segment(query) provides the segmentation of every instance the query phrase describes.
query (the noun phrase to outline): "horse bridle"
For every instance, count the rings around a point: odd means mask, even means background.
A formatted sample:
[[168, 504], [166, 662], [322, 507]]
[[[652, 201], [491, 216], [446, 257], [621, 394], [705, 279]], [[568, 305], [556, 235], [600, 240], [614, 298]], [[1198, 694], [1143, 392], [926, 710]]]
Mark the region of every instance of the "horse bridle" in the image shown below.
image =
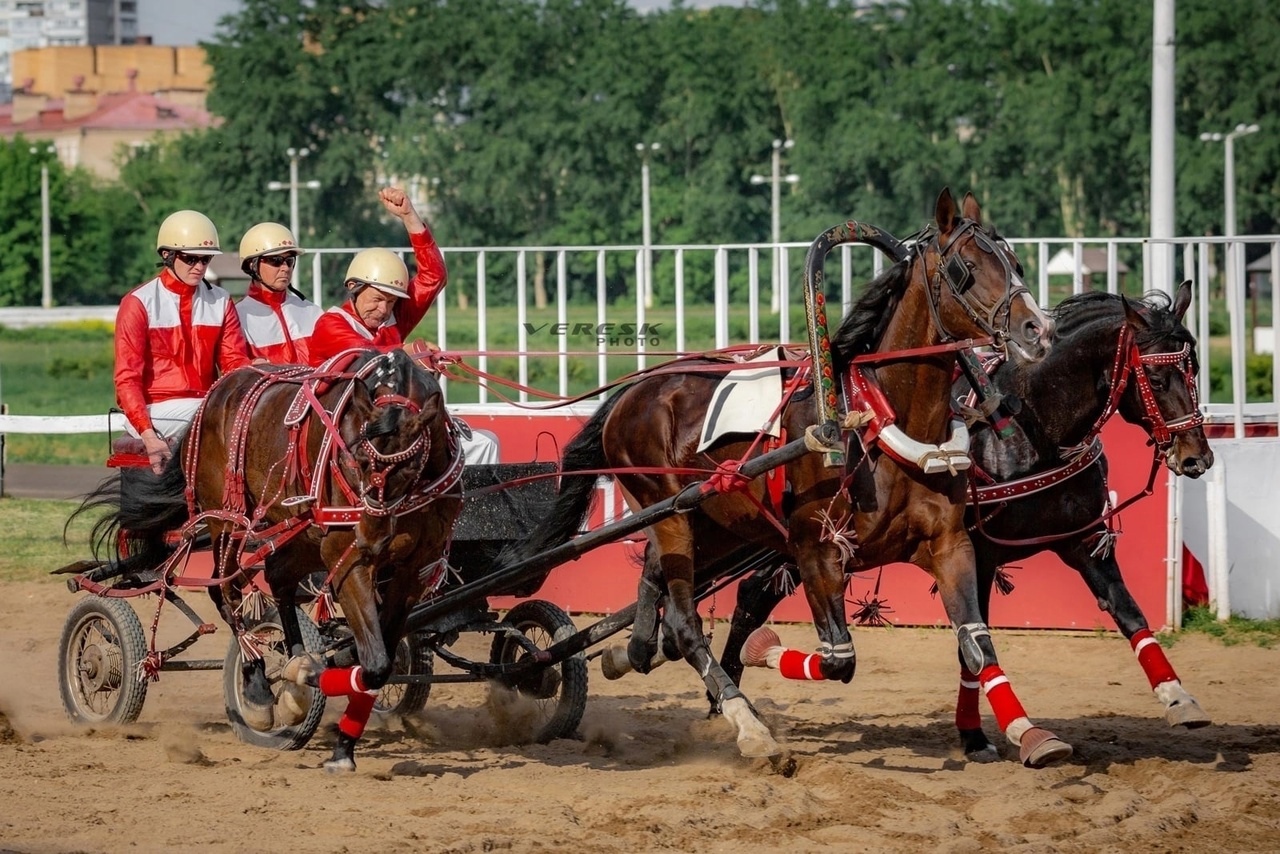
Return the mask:
[[[934, 231], [927, 247], [936, 251], [939, 260], [931, 276], [926, 268], [927, 293], [930, 312], [935, 326], [945, 342], [959, 340], [946, 326], [941, 317], [941, 305], [944, 284], [970, 320], [987, 336], [991, 338], [996, 349], [1003, 352], [1009, 337], [1008, 327], [1012, 301], [1018, 296], [1030, 293], [996, 242], [984, 232], [976, 221], [966, 220], [957, 227], [945, 250], [940, 243], [940, 234]], [[1006, 287], [1004, 297], [988, 309], [971, 301], [967, 294], [974, 283], [973, 273], [958, 254], [958, 250], [966, 236], [973, 240], [983, 251], [996, 257], [1004, 269]], [[980, 315], [979, 310], [986, 310], [986, 317]]]
[[[1125, 323], [1118, 337], [1111, 374], [1109, 397], [1102, 413], [1089, 434], [1091, 440], [1101, 430], [1103, 425], [1119, 407], [1120, 400], [1132, 375], [1135, 379], [1143, 412], [1142, 418], [1147, 425], [1158, 452], [1166, 453], [1175, 435], [1201, 427], [1205, 420], [1199, 407], [1198, 390], [1191, 355], [1191, 345], [1186, 341], [1178, 351], [1143, 354], [1138, 346], [1133, 328]], [[1148, 366], [1171, 366], [1178, 368], [1184, 379], [1191, 401], [1191, 411], [1173, 420], [1166, 419], [1158, 404], [1147, 370]]]
[[[450, 462], [443, 473], [430, 483], [422, 485], [422, 476], [432, 448], [432, 439], [426, 431], [420, 432], [406, 448], [391, 454], [385, 454], [378, 450], [363, 431], [353, 449], [362, 449], [371, 461], [371, 470], [367, 477], [361, 477], [357, 468], [356, 488], [365, 514], [377, 517], [405, 515], [429, 503], [448, 491], [460, 480], [463, 466], [463, 455], [460, 442], [454, 437], [455, 430], [451, 417], [446, 414], [451, 456]], [[413, 466], [407, 473], [410, 479], [408, 488], [397, 498], [389, 502], [386, 495], [387, 482], [390, 476], [411, 460]], [[418, 414], [421, 408], [409, 398], [396, 394], [383, 394], [373, 400], [375, 407], [392, 405], [402, 407], [411, 414]]]

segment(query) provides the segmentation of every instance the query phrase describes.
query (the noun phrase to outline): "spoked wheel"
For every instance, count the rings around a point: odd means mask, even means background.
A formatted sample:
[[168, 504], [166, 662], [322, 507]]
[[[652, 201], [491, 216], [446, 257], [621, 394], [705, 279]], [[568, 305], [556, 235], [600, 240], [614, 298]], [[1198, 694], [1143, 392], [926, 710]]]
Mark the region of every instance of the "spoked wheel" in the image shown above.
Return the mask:
[[[508, 686], [535, 704], [538, 717], [533, 736], [535, 741], [541, 743], [572, 735], [580, 723], [586, 704], [588, 671], [584, 654], [578, 653], [564, 661], [534, 670]], [[569, 616], [555, 604], [539, 600], [528, 600], [517, 605], [508, 613], [504, 622], [517, 630], [541, 650], [576, 634], [577, 630]], [[501, 632], [493, 640], [490, 662], [494, 664], [512, 664], [525, 659], [530, 653], [511, 635]]]
[[[325, 697], [318, 689], [287, 685], [280, 678], [282, 669], [291, 658], [276, 609], [271, 608], [255, 623], [246, 622], [248, 631], [254, 636], [256, 648], [262, 653], [266, 676], [270, 684], [274, 702], [272, 709], [275, 725], [266, 729], [257, 729], [246, 724], [243, 669], [245, 658], [239, 643], [232, 637], [224, 662], [223, 679], [224, 701], [228, 718], [237, 737], [243, 742], [257, 746], [282, 750], [296, 750], [304, 746], [317, 729], [325, 709]], [[324, 644], [313, 622], [298, 608], [297, 616], [305, 649], [309, 652], [323, 652]]]
[[[374, 712], [380, 715], [409, 715], [422, 711], [429, 697], [431, 684], [427, 682], [387, 683], [380, 691], [375, 701]], [[393, 661], [392, 674], [396, 676], [429, 676], [433, 673], [434, 659], [433, 649], [423, 634], [416, 632], [405, 635], [397, 645]]]
[[137, 720], [145, 700], [148, 684], [141, 672], [141, 664], [146, 655], [147, 647], [140, 621], [131, 606], [125, 600], [92, 596], [78, 601], [65, 622], [59, 645], [59, 686], [64, 709], [73, 722], [89, 724], [102, 723], [126, 724]]

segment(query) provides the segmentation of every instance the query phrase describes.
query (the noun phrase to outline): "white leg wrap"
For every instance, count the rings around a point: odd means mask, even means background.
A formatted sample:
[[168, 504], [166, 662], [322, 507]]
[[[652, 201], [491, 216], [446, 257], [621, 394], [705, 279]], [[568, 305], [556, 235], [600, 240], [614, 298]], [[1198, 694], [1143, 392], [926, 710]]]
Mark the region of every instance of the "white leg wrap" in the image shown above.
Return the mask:
[[1179, 680], [1175, 679], [1160, 684], [1153, 689], [1156, 696], [1166, 708], [1180, 702], [1194, 702], [1194, 698], [1182, 687]]
[[1007, 738], [1012, 745], [1020, 747], [1022, 736], [1034, 726], [1026, 716], [1018, 718], [1011, 722], [1005, 732]]

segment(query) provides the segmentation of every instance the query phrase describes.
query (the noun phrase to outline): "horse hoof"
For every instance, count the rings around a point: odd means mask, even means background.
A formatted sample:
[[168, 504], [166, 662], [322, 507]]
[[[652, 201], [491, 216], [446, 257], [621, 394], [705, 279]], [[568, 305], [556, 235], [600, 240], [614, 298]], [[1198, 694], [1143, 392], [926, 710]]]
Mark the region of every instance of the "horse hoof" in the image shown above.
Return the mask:
[[324, 666], [309, 654], [296, 655], [286, 663], [281, 673], [281, 677], [285, 682], [300, 686], [313, 688], [318, 686], [319, 673]]
[[248, 727], [259, 732], [270, 732], [275, 726], [274, 708], [270, 705], [262, 706], [243, 699], [239, 709], [241, 718]]
[[984, 747], [965, 752], [965, 759], [970, 762], [981, 764], [986, 764], [999, 761], [1001, 757], [996, 747], [992, 744], [988, 744]]
[[1020, 741], [1020, 756], [1023, 766], [1030, 768], [1041, 768], [1070, 757], [1073, 752], [1072, 747], [1049, 731], [1039, 727], [1033, 727], [1023, 734]]
[[326, 760], [323, 764], [323, 768], [326, 773], [338, 775], [339, 774], [353, 773], [356, 769], [355, 762], [351, 759], [347, 758]]
[[739, 738], [737, 742], [741, 755], [746, 758], [769, 758], [779, 756], [783, 752], [781, 747], [775, 740], [768, 736], [744, 736]]
[[775, 631], [767, 627], [760, 627], [751, 633], [743, 644], [741, 658], [744, 665], [748, 666], [767, 667], [768, 663], [767, 655], [770, 650], [781, 646], [780, 638]]
[[1207, 726], [1212, 722], [1210, 718], [1195, 700], [1191, 699], [1177, 702], [1166, 708], [1165, 718], [1171, 727], [1182, 726], [1188, 729], [1194, 729]]
[[311, 699], [309, 692], [297, 685], [286, 683], [282, 688], [277, 702], [276, 717], [278, 726], [295, 726], [305, 718], [310, 709]]
[[603, 676], [609, 680], [615, 680], [631, 672], [632, 668], [626, 647], [614, 646], [605, 649], [601, 656], [601, 668]]

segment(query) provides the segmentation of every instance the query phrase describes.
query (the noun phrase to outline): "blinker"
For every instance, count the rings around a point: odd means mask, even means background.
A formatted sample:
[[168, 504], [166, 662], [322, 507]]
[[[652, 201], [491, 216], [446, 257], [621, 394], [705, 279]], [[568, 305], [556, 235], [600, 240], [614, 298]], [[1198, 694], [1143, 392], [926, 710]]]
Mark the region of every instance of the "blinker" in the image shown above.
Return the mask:
[[962, 294], [972, 286], [974, 279], [972, 272], [961, 258], [957, 256], [953, 256], [946, 261], [943, 270], [944, 274], [953, 290], [957, 293]]

